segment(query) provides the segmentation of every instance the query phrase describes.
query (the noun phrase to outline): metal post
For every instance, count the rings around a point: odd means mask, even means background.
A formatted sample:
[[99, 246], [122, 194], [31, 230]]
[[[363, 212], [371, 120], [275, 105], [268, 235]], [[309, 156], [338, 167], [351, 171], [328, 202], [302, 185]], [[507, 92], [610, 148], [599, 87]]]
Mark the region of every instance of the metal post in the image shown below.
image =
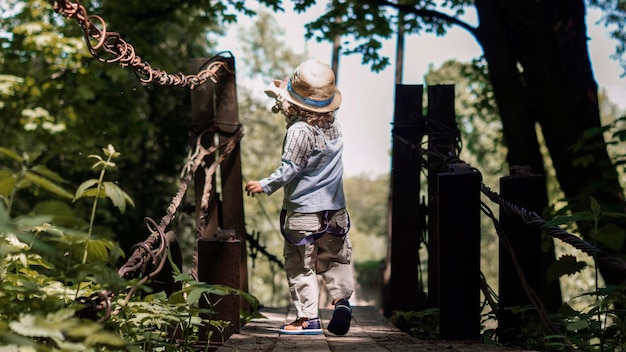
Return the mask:
[[[222, 161], [220, 169], [221, 175], [222, 203], [221, 201], [222, 219], [221, 224], [222, 228], [235, 230], [236, 237], [241, 243], [245, 243], [246, 239], [243, 199], [240, 145], [238, 141], [232, 152]], [[237, 97], [235, 67], [235, 58], [230, 57], [224, 59], [232, 74], [226, 74], [220, 77], [219, 87], [217, 97], [217, 103], [216, 124], [218, 128], [220, 144], [230, 139], [241, 126], [239, 121]], [[236, 287], [248, 293], [247, 249], [245, 245], [241, 246], [240, 281]], [[245, 306], [245, 302], [242, 298], [242, 305]]]
[[[198, 241], [198, 254], [201, 259], [198, 264], [198, 275], [201, 281], [213, 284], [218, 284], [230, 287], [238, 287], [240, 280], [240, 265], [241, 243], [237, 238], [234, 230], [220, 230], [211, 238], [203, 238]], [[224, 297], [213, 295], [208, 295], [209, 302], [203, 298], [200, 302], [200, 307], [209, 308], [215, 313], [210, 315], [203, 314], [204, 319], [219, 321], [226, 321], [231, 324], [222, 331], [210, 324], [206, 324], [201, 327], [199, 337], [201, 341], [205, 341], [208, 331], [212, 332], [209, 340], [215, 344], [219, 344], [228, 339], [232, 334], [240, 332], [240, 322], [239, 318], [240, 310], [240, 297], [236, 295], [228, 295]], [[214, 306], [215, 302], [220, 302]]]
[[[195, 191], [197, 222], [201, 231], [198, 235], [196, 252], [194, 256], [194, 269], [198, 280], [210, 284], [219, 284], [247, 291], [247, 258], [245, 246], [245, 233], [241, 168], [241, 162], [239, 152], [239, 142], [236, 146], [220, 165], [222, 201], [218, 197], [216, 177], [211, 177], [211, 189], [208, 195], [209, 200], [207, 212], [202, 211], [201, 200], [207, 196], [204, 192], [206, 179], [204, 169], [198, 169], [195, 176]], [[205, 134], [202, 143], [205, 148], [215, 145], [216, 132], [220, 143], [232, 138], [240, 127], [238, 116], [234, 58], [224, 58], [230, 72], [219, 77], [217, 86], [209, 82], [199, 86], [192, 92], [192, 131], [196, 136], [206, 130], [212, 131]], [[219, 343], [228, 338], [234, 333], [239, 332], [240, 326], [239, 314], [244, 301], [241, 297], [233, 295], [222, 297], [212, 295], [200, 301], [200, 307], [209, 308], [216, 313], [205, 317], [206, 319], [227, 321], [231, 324], [222, 332], [210, 324], [203, 325], [199, 336], [202, 343], [211, 331], [210, 343]], [[194, 59], [192, 63], [192, 70], [198, 71], [207, 63], [205, 59]], [[208, 166], [215, 161], [215, 155], [208, 155], [205, 160]], [[216, 301], [220, 301], [217, 306], [213, 306]]]
[[480, 303], [480, 175], [472, 171], [467, 164], [450, 164], [451, 171], [438, 174], [438, 194], [439, 236], [439, 290], [440, 318], [440, 340], [471, 340], [475, 341], [480, 339], [480, 322], [481, 318]]

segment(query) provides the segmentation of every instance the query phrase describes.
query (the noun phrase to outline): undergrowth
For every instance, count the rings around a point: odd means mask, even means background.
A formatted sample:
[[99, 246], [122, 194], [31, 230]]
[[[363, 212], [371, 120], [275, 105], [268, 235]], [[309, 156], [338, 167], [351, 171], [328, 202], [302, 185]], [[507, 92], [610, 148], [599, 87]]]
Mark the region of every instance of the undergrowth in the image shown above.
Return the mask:
[[[172, 274], [177, 282], [182, 284], [182, 289], [168, 296], [163, 292], [153, 292], [150, 286], [137, 287], [139, 279], [124, 280], [116, 270], [124, 259], [124, 254], [109, 229], [97, 226], [98, 209], [106, 199], [123, 214], [128, 205], [134, 206], [132, 199], [112, 181], [106, 180], [106, 171], [115, 167], [114, 159], [121, 155], [110, 145], [99, 155], [90, 155], [97, 161], [92, 165], [99, 177], [83, 182], [74, 193], [67, 191], [68, 185], [62, 177], [37, 162], [39, 155], [21, 154], [0, 147], [0, 157], [8, 167], [0, 168], [0, 351], [198, 351], [198, 343], [216, 340], [211, 334], [222, 332], [229, 323], [214, 318], [215, 308], [223, 297], [230, 295], [242, 295], [250, 305], [252, 311], [241, 319], [249, 319], [258, 315], [258, 303], [255, 298], [239, 290], [223, 286], [206, 284], [180, 272], [175, 266]], [[55, 195], [37, 202], [30, 208], [29, 201], [43, 195]], [[199, 304], [200, 300], [207, 300], [208, 305]], [[206, 342], [203, 348], [208, 350], [209, 346]], [[89, 214], [87, 219], [79, 214]]]

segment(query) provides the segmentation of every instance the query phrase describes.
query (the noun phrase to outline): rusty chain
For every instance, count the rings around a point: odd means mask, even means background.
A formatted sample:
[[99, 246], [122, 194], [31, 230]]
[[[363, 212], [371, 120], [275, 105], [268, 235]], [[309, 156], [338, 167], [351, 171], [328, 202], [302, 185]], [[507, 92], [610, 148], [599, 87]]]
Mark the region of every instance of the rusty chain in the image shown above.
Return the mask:
[[181, 73], [170, 74], [158, 68], [153, 67], [136, 54], [134, 47], [123, 39], [119, 33], [107, 31], [105, 22], [100, 16], [88, 14], [86, 9], [78, 1], [72, 2], [65, 0], [53, 0], [52, 4], [55, 12], [67, 18], [76, 20], [82, 29], [85, 42], [91, 54], [99, 61], [106, 63], [118, 63], [122, 68], [130, 67], [135, 73], [140, 81], [145, 84], [155, 81], [162, 85], [169, 85], [194, 88], [209, 80], [216, 85], [218, 81], [218, 73], [222, 70], [233, 73], [223, 61], [209, 61], [204, 69], [193, 75], [185, 75]]

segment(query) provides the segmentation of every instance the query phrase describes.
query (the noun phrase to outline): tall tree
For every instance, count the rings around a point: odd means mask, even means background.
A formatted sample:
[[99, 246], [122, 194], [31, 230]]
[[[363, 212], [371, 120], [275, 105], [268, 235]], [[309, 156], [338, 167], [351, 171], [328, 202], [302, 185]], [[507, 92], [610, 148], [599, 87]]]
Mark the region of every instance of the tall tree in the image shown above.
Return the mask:
[[[142, 84], [130, 69], [120, 67], [119, 61], [108, 64], [96, 60], [87, 50], [79, 24], [73, 19], [69, 19], [52, 10], [57, 1], [35, 0], [5, 0], [0, 7], [0, 90], [0, 146], [39, 155], [40, 162], [68, 179], [67, 187], [71, 190], [92, 176], [88, 154], [99, 154], [99, 149], [111, 143], [124, 157], [118, 161], [119, 183], [135, 199], [136, 209], [131, 209], [121, 218], [102, 212], [99, 217], [114, 229], [126, 249], [148, 236], [142, 218], [149, 216], [159, 219], [164, 214], [178, 183], [178, 178], [189, 146], [190, 102], [189, 89], [170, 86], [161, 86], [155, 82]], [[235, 10], [219, 4], [160, 1], [108, 2], [84, 2], [88, 14], [100, 16], [102, 23], [92, 16], [93, 24], [102, 30], [116, 33], [134, 48], [131, 54], [157, 68], [173, 74], [180, 72], [188, 73], [190, 58], [215, 56], [212, 43], [206, 33], [219, 33], [223, 24], [233, 20]], [[21, 209], [27, 212], [31, 204], [22, 204]], [[111, 59], [105, 51], [96, 52]]]
[[[494, 0], [452, 1], [438, 8], [431, 1], [395, 2], [380, 0], [365, 1], [333, 1], [324, 15], [308, 25], [309, 35], [329, 40], [338, 32], [351, 35], [354, 39], [341, 50], [345, 53], [360, 53], [375, 71], [388, 65], [388, 58], [378, 55], [381, 41], [392, 34], [392, 24], [397, 21], [395, 8], [405, 13], [406, 33], [432, 32], [442, 34], [452, 25], [459, 26], [470, 32], [482, 47], [502, 124], [505, 142], [508, 148], [507, 162], [511, 165], [528, 165], [537, 173], [545, 173], [544, 162], [540, 152], [536, 125], [541, 127], [559, 183], [567, 199], [570, 211], [579, 212], [590, 209], [589, 197], [597, 198], [604, 210], [623, 210], [625, 203], [617, 172], [608, 155], [602, 134], [581, 142], [586, 130], [600, 126], [597, 87], [589, 58], [585, 20], [586, 3], [582, 0], [498, 1]], [[474, 27], [462, 21], [460, 16], [473, 4], [479, 16], [479, 25]], [[592, 223], [578, 222], [579, 227], [584, 236], [590, 235]], [[624, 18], [625, 8], [611, 9], [614, 19]], [[603, 248], [625, 253], [624, 248]], [[594, 5], [610, 3], [595, 0]], [[602, 264], [603, 274], [608, 274]]]

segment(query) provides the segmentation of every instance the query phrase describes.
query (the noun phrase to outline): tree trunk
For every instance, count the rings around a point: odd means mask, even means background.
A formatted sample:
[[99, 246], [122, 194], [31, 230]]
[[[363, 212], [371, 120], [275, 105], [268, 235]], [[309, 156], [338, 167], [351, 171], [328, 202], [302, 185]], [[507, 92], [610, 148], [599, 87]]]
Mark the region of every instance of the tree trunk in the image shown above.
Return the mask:
[[[622, 191], [616, 171], [608, 155], [603, 137], [599, 135], [585, 143], [586, 152], [576, 151], [571, 147], [581, 140], [586, 130], [601, 126], [597, 98], [597, 85], [594, 78], [588, 53], [585, 20], [585, 8], [583, 0], [499, 1], [495, 0], [476, 0], [476, 6], [480, 19], [478, 39], [484, 50], [488, 63], [496, 100], [500, 111], [505, 139], [509, 150], [507, 158], [510, 165], [530, 165], [536, 173], [545, 173], [539, 152], [535, 123], [540, 125], [561, 187], [572, 211], [589, 211], [589, 196], [596, 198], [603, 205], [603, 212], [618, 206], [621, 212], [624, 205]], [[577, 223], [583, 236], [589, 236], [590, 224]], [[584, 154], [589, 156], [591, 162], [586, 166], [574, 162]]]

